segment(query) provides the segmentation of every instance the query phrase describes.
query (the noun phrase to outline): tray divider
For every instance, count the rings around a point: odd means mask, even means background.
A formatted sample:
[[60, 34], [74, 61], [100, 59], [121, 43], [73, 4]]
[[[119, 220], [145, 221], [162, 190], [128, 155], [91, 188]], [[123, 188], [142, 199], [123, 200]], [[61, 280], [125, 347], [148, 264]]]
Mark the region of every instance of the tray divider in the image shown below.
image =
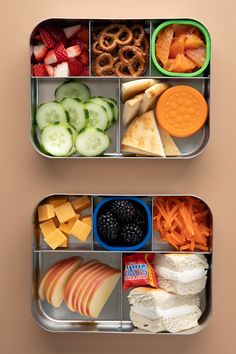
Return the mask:
[[121, 126], [122, 122], [121, 105], [121, 80], [119, 77], [118, 82], [118, 109], [119, 113], [118, 122], [118, 155], [119, 157], [122, 156], [121, 149]]
[[89, 77], [93, 76], [92, 75], [92, 49], [91, 51], [92, 47], [92, 20], [89, 20]]
[[91, 195], [91, 210], [92, 226], [92, 241], [91, 250], [94, 251], [94, 236], [93, 229], [94, 231], [93, 222], [94, 206], [94, 197], [95, 196]]
[[149, 24], [149, 32], [150, 30], [149, 37], [149, 66], [148, 75], [151, 76], [152, 76], [152, 67], [151, 69], [152, 63], [152, 22], [150, 19]]
[[151, 206], [151, 211], [152, 225], [152, 229], [151, 244], [151, 251], [154, 251], [154, 234], [153, 221], [153, 217], [154, 213], [153, 215], [154, 202], [154, 198], [155, 197], [151, 196], [151, 201], [152, 199]]

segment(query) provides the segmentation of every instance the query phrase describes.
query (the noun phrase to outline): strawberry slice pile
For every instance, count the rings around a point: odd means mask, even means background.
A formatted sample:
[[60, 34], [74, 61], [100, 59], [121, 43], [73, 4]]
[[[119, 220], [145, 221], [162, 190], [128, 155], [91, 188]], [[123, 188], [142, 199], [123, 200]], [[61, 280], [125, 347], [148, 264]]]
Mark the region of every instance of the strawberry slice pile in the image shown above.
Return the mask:
[[79, 76], [89, 76], [89, 44], [88, 46], [89, 38], [88, 28], [83, 25], [80, 24], [69, 27], [63, 29], [57, 26], [51, 25], [46, 25], [40, 28], [34, 37], [33, 42], [34, 43], [32, 51], [32, 64], [31, 69], [33, 76], [51, 76], [56, 77]]

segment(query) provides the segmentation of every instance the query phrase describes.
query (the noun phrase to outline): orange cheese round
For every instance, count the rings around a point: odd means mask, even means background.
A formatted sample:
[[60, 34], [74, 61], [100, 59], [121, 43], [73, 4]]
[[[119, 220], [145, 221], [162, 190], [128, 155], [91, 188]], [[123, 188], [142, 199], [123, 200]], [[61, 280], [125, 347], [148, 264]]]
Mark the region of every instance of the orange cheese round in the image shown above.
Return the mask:
[[158, 101], [155, 109], [155, 113], [158, 124], [171, 135], [175, 137], [187, 137], [192, 135], [198, 131], [204, 124], [207, 118], [208, 112], [208, 108], [207, 103], [204, 97], [200, 92], [193, 88], [189, 86], [179, 85], [180, 86], [175, 86], [168, 89], [162, 94]]

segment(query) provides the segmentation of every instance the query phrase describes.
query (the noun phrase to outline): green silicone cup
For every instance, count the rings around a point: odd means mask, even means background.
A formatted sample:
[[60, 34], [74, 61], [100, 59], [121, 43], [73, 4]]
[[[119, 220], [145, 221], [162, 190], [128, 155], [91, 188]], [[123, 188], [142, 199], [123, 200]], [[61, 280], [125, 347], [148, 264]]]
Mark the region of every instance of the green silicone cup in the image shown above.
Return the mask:
[[[211, 46], [211, 41], [209, 33], [207, 29], [200, 23], [196, 21], [190, 20], [170, 20], [164, 22], [158, 26], [155, 30], [152, 35], [152, 58], [153, 62], [158, 70], [159, 71], [166, 76], [177, 77], [193, 77], [198, 76], [204, 72], [208, 65], [210, 60]], [[159, 32], [166, 27], [173, 24], [180, 24], [191, 25], [197, 28], [201, 31], [203, 35], [205, 40], [206, 50], [206, 57], [205, 64], [198, 70], [194, 72], [190, 73], [180, 73], [170, 72], [162, 68], [160, 64], [158, 62], [156, 58], [155, 51], [156, 40]]]

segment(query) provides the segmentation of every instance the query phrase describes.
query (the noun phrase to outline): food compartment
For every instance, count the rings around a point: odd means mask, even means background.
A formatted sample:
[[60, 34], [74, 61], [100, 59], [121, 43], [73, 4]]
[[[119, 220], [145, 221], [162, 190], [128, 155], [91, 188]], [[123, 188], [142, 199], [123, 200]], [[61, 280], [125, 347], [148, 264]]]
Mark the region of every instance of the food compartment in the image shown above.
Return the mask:
[[148, 76], [150, 73], [150, 51], [151, 47], [150, 42], [150, 21], [146, 20], [93, 20], [91, 23], [91, 57], [92, 65], [91, 74], [95, 76], [113, 76], [117, 77], [128, 76]]
[[[61, 79], [41, 79], [33, 78], [31, 82], [32, 87], [31, 92], [31, 140], [34, 147], [41, 155], [49, 157], [75, 157], [83, 155], [87, 157], [100, 155], [105, 151], [103, 155], [107, 157], [115, 157], [119, 156], [120, 148], [120, 134], [118, 121], [119, 119], [119, 82], [115, 79], [111, 80], [107, 79], [93, 78], [68, 81]], [[55, 129], [54, 125], [62, 127], [64, 134], [65, 128], [70, 129], [60, 138], [57, 136], [56, 144], [53, 144], [53, 134], [60, 134]], [[102, 135], [101, 144], [91, 134], [91, 129]], [[87, 133], [87, 139], [84, 143], [81, 133]], [[71, 135], [71, 147], [67, 144], [68, 140], [67, 135]], [[48, 123], [51, 130], [55, 131], [48, 132]], [[110, 109], [108, 117], [107, 109], [104, 105]], [[97, 128], [105, 130], [98, 132]], [[106, 103], [105, 100], [111, 100]], [[48, 105], [42, 105], [48, 102]], [[66, 149], [70, 149], [67, 153]]]
[[33, 215], [33, 250], [43, 250], [48, 251], [54, 249], [56, 253], [59, 249], [61, 251], [72, 250], [93, 250], [93, 233], [92, 229], [93, 207], [93, 198], [90, 196], [85, 196], [51, 195], [40, 202], [35, 209]]
[[[190, 158], [198, 155], [206, 146], [208, 142], [210, 131], [209, 105], [210, 83], [208, 78], [163, 78], [158, 81], [154, 77], [147, 79], [121, 79], [120, 83], [121, 99], [121, 119], [120, 117], [121, 145], [120, 149], [123, 157], [148, 158]], [[168, 134], [166, 130], [157, 123], [157, 103], [161, 97], [168, 92], [169, 88], [178, 88], [178, 86], [184, 86], [184, 90], [194, 90], [193, 92], [189, 92], [189, 96], [201, 94], [198, 99], [208, 107], [208, 117], [202, 127], [190, 136], [184, 137], [178, 137]], [[190, 106], [185, 96], [186, 107], [180, 106], [178, 102], [172, 102], [170, 107], [173, 115], [179, 113], [179, 117], [173, 118], [172, 123], [175, 129], [179, 129], [179, 119], [183, 120], [184, 127], [188, 129], [190, 124], [195, 128], [194, 114], [199, 112], [194, 110], [190, 101]], [[192, 98], [197, 110], [198, 108], [196, 99]], [[188, 121], [184, 121], [185, 116]], [[180, 111], [184, 109], [184, 112]]]
[[[115, 332], [120, 330], [121, 322], [121, 281], [120, 277], [121, 267], [121, 255], [115, 253], [107, 254], [96, 252], [89, 253], [85, 252], [81, 253], [77, 252], [59, 252], [55, 253], [49, 252], [38, 252], [33, 254], [33, 298], [32, 307], [33, 313], [39, 325], [45, 329], [51, 331], [111, 331]], [[84, 311], [86, 315], [71, 311], [68, 306], [72, 303], [72, 297], [74, 302], [80, 311]], [[42, 285], [42, 278], [51, 267], [57, 265], [51, 273]], [[92, 314], [97, 315], [98, 308], [100, 309], [101, 303], [104, 305], [96, 318], [88, 316]], [[50, 297], [51, 305], [46, 299], [42, 300], [42, 293], [49, 299]], [[75, 260], [70, 261], [70, 265], [64, 266], [72, 256]], [[79, 268], [76, 264], [80, 258], [82, 262]], [[73, 278], [74, 283], [68, 283]], [[78, 284], [76, 288], [76, 280]]]
[[154, 196], [152, 201], [153, 205], [153, 234], [152, 246], [153, 251], [166, 252], [196, 252], [211, 253], [212, 249], [213, 229], [213, 216], [210, 208], [204, 201], [197, 197], [193, 196], [181, 196]]
[[[211, 316], [212, 310], [212, 255], [208, 254], [204, 256], [208, 264], [207, 275], [207, 279], [206, 283], [204, 287], [200, 292], [200, 293], [192, 291], [194, 294], [186, 296], [194, 296], [198, 295], [200, 299], [200, 307], [201, 314], [198, 320], [198, 324], [192, 328], [178, 332], [175, 334], [183, 335], [194, 334], [202, 330], [206, 327]], [[132, 322], [130, 318], [130, 310], [131, 306], [129, 303], [128, 296], [131, 290], [136, 288], [134, 287], [129, 289], [122, 291], [122, 332], [134, 333], [141, 334], [149, 334], [152, 333], [146, 330], [135, 327]], [[169, 305], [161, 302], [166, 298], [166, 294], [168, 297], [168, 291], [165, 290], [165, 294], [163, 295], [163, 299], [159, 298], [159, 302], [158, 307], [161, 307], [169, 309], [169, 314], [167, 309], [166, 315], [170, 325], [171, 325], [171, 318], [169, 316], [174, 309], [179, 305], [184, 305], [182, 300], [182, 304], [180, 303], [179, 299], [174, 300], [170, 298], [169, 300]], [[148, 308], [148, 301], [147, 302], [140, 300], [140, 305], [142, 305], [142, 310], [145, 310], [145, 306], [147, 306], [145, 318], [144, 319], [140, 318], [141, 322], [146, 320], [147, 322], [146, 326], [148, 327], [148, 323], [147, 319], [151, 320], [150, 319], [150, 311]], [[164, 317], [164, 311], [159, 309], [159, 315]], [[141, 311], [141, 307], [135, 306], [135, 311]], [[158, 256], [159, 252], [153, 252], [154, 257]], [[163, 334], [173, 334], [166, 331], [160, 333]], [[195, 281], [195, 287], [199, 286], [199, 290], [203, 285], [197, 285]], [[182, 292], [186, 284], [182, 283]], [[183, 319], [179, 318], [180, 319], [177, 320], [180, 324]], [[178, 316], [181, 316], [181, 311], [179, 309]], [[168, 255], [176, 257], [173, 253]], [[189, 263], [189, 269], [191, 269], [191, 263]], [[188, 312], [188, 308], [182, 309]], [[173, 317], [172, 321], [175, 322], [176, 321]], [[150, 286], [147, 290], [151, 289]], [[158, 275], [157, 277], [157, 283], [158, 281]], [[143, 311], [139, 313], [143, 314]], [[154, 314], [154, 309], [152, 309], [153, 312]], [[149, 302], [149, 307], [151, 305]], [[188, 254], [190, 257], [192, 256]], [[155, 269], [155, 265], [153, 268]], [[150, 321], [149, 324], [150, 327]]]
[[[167, 21], [158, 19], [159, 20], [152, 20], [151, 33], [151, 54], [152, 58], [151, 63], [151, 75], [156, 76], [187, 77], [208, 77], [210, 73], [211, 39], [208, 31], [205, 26], [198, 21], [187, 19], [172, 19]], [[156, 44], [158, 36], [162, 38], [162, 40], [159, 39], [158, 52]], [[164, 66], [160, 59], [166, 62], [166, 55], [168, 55], [168, 60]], [[173, 38], [171, 27], [174, 26]]]
[[121, 251], [144, 250], [151, 250], [152, 244], [152, 236], [151, 238], [152, 228], [151, 215], [152, 201], [150, 197], [144, 197], [116, 196], [108, 197], [96, 196], [93, 203], [94, 211], [93, 216], [94, 250]]
[[67, 19], [49, 19], [40, 23], [35, 27], [30, 36], [31, 58], [31, 75], [34, 77], [58, 77], [81, 76], [90, 76], [90, 51], [89, 47], [90, 27], [89, 20]]

